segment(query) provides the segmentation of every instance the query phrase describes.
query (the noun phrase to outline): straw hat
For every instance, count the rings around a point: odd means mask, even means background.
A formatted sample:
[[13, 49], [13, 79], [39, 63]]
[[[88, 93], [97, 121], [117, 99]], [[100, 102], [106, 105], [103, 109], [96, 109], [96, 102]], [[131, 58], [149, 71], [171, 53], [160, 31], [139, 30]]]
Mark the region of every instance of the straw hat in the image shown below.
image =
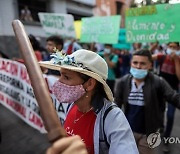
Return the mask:
[[55, 70], [59, 70], [62, 68], [78, 72], [82, 73], [91, 77], [103, 84], [104, 90], [107, 96], [110, 101], [113, 101], [113, 95], [109, 87], [106, 82], [106, 81], [108, 74], [108, 68], [107, 64], [103, 58], [96, 53], [95, 52], [83, 49], [80, 49], [70, 55], [66, 55], [61, 52], [57, 52], [51, 55], [52, 59], [49, 61], [43, 61], [39, 62], [40, 66]]

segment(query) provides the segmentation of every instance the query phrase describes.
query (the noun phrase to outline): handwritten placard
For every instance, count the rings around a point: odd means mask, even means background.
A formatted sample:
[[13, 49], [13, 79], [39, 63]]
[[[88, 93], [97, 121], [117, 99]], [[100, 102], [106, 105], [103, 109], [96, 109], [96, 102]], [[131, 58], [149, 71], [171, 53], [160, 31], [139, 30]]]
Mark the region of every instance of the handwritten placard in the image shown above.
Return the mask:
[[162, 4], [160, 5], [156, 5], [146, 6], [139, 8], [134, 8], [127, 10], [126, 15], [126, 31], [127, 29], [126, 38], [127, 42], [133, 43], [134, 42], [155, 42], [157, 41], [162, 43], [166, 43], [172, 41], [180, 41], [180, 21], [179, 23], [180, 16], [179, 12], [180, 8], [180, 4]]
[[63, 37], [71, 37], [75, 38], [74, 20], [73, 16], [69, 14], [65, 14], [51, 13], [38, 13], [38, 15], [40, 19], [40, 21], [47, 35], [59, 35]]
[[91, 43], [91, 42], [106, 43], [113, 44], [118, 42], [119, 31], [120, 25], [120, 16], [109, 16], [105, 17], [96, 17], [82, 18], [82, 28], [80, 41], [82, 42]]

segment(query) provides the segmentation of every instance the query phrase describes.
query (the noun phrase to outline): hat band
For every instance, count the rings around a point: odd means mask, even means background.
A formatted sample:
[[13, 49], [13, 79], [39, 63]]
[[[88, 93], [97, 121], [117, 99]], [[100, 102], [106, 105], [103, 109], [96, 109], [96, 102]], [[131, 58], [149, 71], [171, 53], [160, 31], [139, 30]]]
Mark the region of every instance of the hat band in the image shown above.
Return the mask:
[[[72, 57], [68, 55], [65, 55], [65, 54], [61, 52], [57, 52], [52, 54], [51, 57], [52, 57], [51, 61], [53, 64], [60, 65], [70, 65], [75, 67], [79, 67], [81, 68], [97, 74], [100, 76], [99, 74], [93, 71], [86, 66], [81, 62], [78, 62], [76, 61], [74, 56]], [[104, 81], [106, 80], [101, 76]]]
[[83, 63], [79, 63], [75, 61], [75, 57], [71, 57], [67, 55], [63, 55], [61, 52], [57, 52], [55, 53], [54, 53], [51, 55], [52, 59], [50, 60], [54, 63], [52, 64], [57, 64], [61, 65], [64, 64], [73, 66], [78, 67], [80, 67], [87, 70], [91, 71], [86, 65], [85, 67]]

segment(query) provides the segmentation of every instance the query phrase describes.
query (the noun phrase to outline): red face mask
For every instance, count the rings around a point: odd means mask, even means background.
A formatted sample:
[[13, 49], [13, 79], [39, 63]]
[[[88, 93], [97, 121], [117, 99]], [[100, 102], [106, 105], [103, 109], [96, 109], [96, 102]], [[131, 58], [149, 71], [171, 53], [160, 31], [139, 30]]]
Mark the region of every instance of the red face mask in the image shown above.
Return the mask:
[[60, 81], [56, 81], [52, 87], [52, 93], [56, 96], [57, 100], [61, 103], [72, 103], [76, 101], [85, 94], [86, 91], [85, 90], [83, 86], [83, 85], [70, 86], [62, 83]]

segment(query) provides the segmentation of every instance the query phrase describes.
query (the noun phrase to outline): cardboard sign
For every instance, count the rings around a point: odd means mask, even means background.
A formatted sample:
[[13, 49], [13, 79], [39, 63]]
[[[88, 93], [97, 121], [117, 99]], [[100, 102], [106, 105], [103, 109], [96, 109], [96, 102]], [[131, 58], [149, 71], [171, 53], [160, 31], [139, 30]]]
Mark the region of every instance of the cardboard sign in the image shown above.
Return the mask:
[[106, 43], [113, 44], [118, 42], [119, 31], [120, 25], [120, 16], [108, 16], [106, 17], [98, 17], [82, 18], [82, 28], [80, 41], [83, 42], [90, 43], [95, 42], [102, 43]]
[[126, 11], [126, 31], [127, 29], [126, 38], [127, 42], [132, 42], [130, 43], [137, 42], [158, 42], [156, 41], [163, 43], [171, 42], [180, 41], [180, 21], [179, 23], [180, 16], [179, 12], [180, 8], [180, 4], [163, 4], [159, 5], [156, 5], [144, 6], [140, 8], [132, 8]]
[[70, 37], [75, 38], [74, 21], [74, 19], [72, 15], [68, 14], [49, 13], [38, 13], [38, 15], [40, 19], [41, 25], [42, 23], [43, 28], [48, 36], [51, 35], [59, 35], [66, 38], [66, 37]]

